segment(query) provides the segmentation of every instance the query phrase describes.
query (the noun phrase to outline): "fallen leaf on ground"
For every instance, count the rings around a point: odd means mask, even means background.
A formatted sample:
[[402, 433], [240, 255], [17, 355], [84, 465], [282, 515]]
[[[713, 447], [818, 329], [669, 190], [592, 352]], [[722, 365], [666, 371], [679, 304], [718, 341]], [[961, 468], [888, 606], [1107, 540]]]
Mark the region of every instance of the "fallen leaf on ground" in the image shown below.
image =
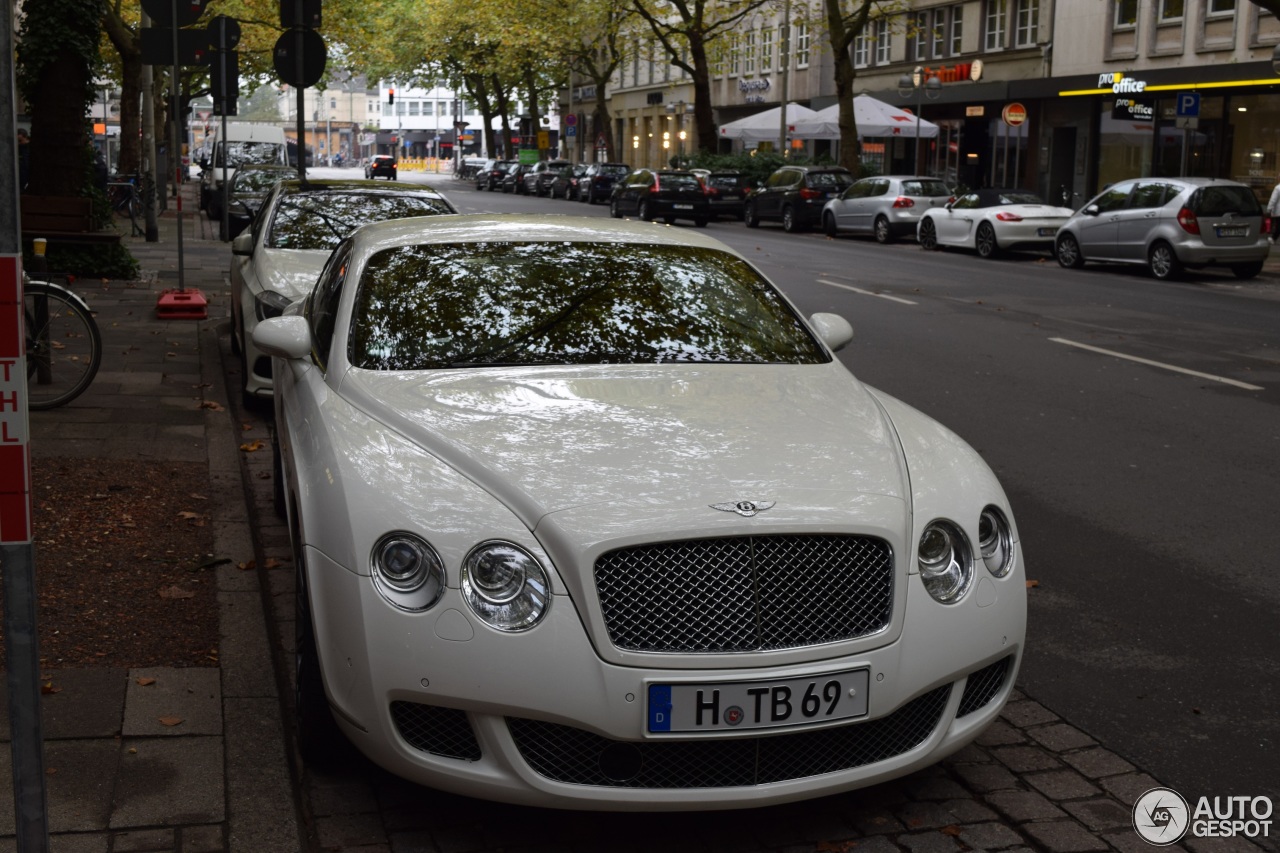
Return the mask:
[[194, 598], [196, 593], [185, 590], [175, 585], [160, 589], [159, 594], [161, 598], [172, 600]]
[[158, 718], [157, 718], [160, 723], [165, 726], [170, 727], [176, 726], [181, 724], [186, 720], [175, 716], [167, 716]]
[[41, 694], [46, 695], [55, 694], [61, 692], [61, 688], [55, 687], [51, 682], [47, 682], [41, 685]]
[[238, 568], [243, 571], [247, 571], [252, 570], [256, 568], [256, 563], [253, 559], [249, 561], [243, 562], [237, 564]]
[[153, 677], [140, 677], [136, 679], [136, 683], [141, 686], [150, 686], [156, 683], [157, 679]]
[[253, 452], [260, 450], [265, 446], [264, 442], [260, 439], [257, 439], [250, 443], [243, 444], [239, 447], [242, 451]]
[[190, 511], [180, 511], [178, 514], [179, 518], [186, 520], [192, 520], [199, 519], [204, 516], [200, 513]]
[[209, 409], [215, 411], [223, 411], [224, 407], [215, 401], [203, 401], [200, 406], [202, 408]]
[[1029, 580], [1026, 582], [1026, 586], [1028, 589], [1038, 587], [1040, 582], [1037, 580]]

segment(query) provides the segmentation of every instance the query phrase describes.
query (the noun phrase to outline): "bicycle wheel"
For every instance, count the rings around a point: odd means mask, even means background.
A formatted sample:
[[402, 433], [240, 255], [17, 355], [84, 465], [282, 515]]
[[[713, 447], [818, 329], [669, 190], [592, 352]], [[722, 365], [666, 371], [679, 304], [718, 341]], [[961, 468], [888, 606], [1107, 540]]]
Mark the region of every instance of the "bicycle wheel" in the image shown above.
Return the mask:
[[28, 282], [24, 289], [24, 310], [28, 383], [27, 392], [29, 410], [42, 410], [61, 406], [81, 394], [94, 378], [101, 364], [102, 346], [100, 331], [87, 307], [79, 297], [62, 287], [43, 282]]

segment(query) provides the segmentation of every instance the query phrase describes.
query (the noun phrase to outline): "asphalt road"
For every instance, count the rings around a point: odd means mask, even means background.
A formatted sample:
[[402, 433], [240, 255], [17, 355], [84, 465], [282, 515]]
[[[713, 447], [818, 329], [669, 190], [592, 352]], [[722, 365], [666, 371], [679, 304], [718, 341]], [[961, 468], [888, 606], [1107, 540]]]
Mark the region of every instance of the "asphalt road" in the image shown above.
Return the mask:
[[[1280, 279], [1239, 282], [1228, 273], [1205, 272], [1181, 282], [1158, 282], [1137, 269], [1093, 267], [1065, 271], [1045, 255], [1024, 254], [988, 261], [957, 251], [926, 253], [911, 242], [882, 246], [866, 239], [784, 234], [776, 224], [749, 230], [739, 222], [719, 221], [706, 231], [744, 253], [781, 286], [805, 313], [834, 310], [851, 320], [857, 337], [840, 355], [857, 376], [946, 423], [974, 446], [995, 469], [1013, 502], [1033, 587], [1029, 645], [1019, 683], [1026, 693], [1188, 798], [1267, 795], [1280, 800], [1275, 750], [1280, 741], [1280, 585], [1270, 539], [1280, 505]], [[607, 207], [481, 192], [448, 176], [405, 173], [401, 181], [428, 182], [445, 192], [462, 212], [530, 212], [607, 217]]]

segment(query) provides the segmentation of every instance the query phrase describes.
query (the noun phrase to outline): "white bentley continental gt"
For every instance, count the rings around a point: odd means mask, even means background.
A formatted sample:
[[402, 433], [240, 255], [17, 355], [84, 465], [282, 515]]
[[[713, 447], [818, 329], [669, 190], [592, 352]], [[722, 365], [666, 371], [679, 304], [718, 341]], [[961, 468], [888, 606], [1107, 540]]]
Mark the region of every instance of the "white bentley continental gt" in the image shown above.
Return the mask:
[[657, 225], [585, 217], [430, 216], [365, 225], [339, 243], [309, 295], [253, 329], [255, 344], [274, 357], [279, 499], [289, 521], [298, 575], [297, 723], [303, 756], [320, 760], [346, 737], [382, 768], [425, 785], [495, 801], [578, 809], [721, 809], [786, 802], [860, 788], [923, 768], [971, 742], [995, 718], [1012, 690], [1025, 644], [1026, 578], [1017, 528], [1005, 495], [991, 470], [966, 442], [914, 409], [858, 381], [834, 355], [854, 334], [844, 318], [819, 312], [806, 320], [750, 262], [713, 238]]

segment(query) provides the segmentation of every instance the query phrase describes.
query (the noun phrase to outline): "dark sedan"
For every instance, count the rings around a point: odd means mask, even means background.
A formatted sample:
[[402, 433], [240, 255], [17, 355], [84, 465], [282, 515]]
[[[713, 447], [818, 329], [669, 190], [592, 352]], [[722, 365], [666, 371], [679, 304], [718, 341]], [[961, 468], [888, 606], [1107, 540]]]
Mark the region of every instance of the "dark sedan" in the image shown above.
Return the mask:
[[591, 204], [608, 200], [611, 196], [615, 184], [629, 174], [631, 167], [621, 163], [597, 163], [589, 166], [580, 181], [577, 200]]
[[698, 227], [706, 227], [710, 217], [708, 198], [702, 183], [696, 175], [688, 171], [638, 169], [616, 184], [610, 199], [610, 213], [615, 219], [627, 214], [634, 214], [644, 221], [661, 219], [670, 225], [678, 219], [693, 220]]

